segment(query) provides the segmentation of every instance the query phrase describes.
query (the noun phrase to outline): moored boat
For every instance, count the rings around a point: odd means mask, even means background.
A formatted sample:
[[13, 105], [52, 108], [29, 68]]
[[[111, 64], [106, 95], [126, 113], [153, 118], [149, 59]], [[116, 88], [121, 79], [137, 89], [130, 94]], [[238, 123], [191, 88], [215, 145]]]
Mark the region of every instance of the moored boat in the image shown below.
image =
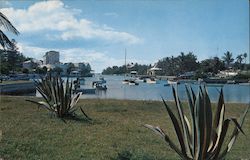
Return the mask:
[[158, 84], [159, 82], [160, 81], [154, 78], [147, 78], [146, 81], [146, 83], [153, 84]]
[[122, 82], [122, 84], [129, 84], [129, 80], [128, 79], [124, 79]]
[[138, 83], [134, 80], [129, 80], [129, 83], [127, 84], [132, 85], [139, 85], [139, 83]]

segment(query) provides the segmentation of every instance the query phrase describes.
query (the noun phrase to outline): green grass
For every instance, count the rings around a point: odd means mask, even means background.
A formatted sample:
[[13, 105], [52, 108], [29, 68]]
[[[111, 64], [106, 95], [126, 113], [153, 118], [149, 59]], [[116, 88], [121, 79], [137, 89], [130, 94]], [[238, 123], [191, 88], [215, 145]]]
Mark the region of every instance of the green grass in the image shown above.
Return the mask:
[[[132, 155], [132, 159], [179, 159], [179, 157], [156, 135], [151, 131], [143, 127], [142, 124], [149, 124], [161, 126], [173, 139], [176, 139], [174, 131], [170, 119], [165, 110], [162, 102], [148, 101], [103, 100], [80, 100], [78, 105], [83, 106], [87, 114], [94, 119], [92, 123], [83, 121], [67, 120], [66, 125], [63, 121], [52, 116], [45, 110], [41, 109], [38, 110], [36, 105], [26, 102], [25, 99], [38, 99], [30, 97], [13, 97], [1, 96], [0, 113], [0, 130], [2, 130], [2, 136], [0, 144], [0, 159], [48, 159], [52, 160], [67, 159], [67, 160], [74, 159], [100, 160], [117, 159], [118, 155], [127, 155], [128, 152]], [[240, 135], [232, 151], [228, 156], [228, 159], [249, 159], [250, 155], [250, 114], [248, 114], [243, 128], [247, 136]], [[226, 111], [230, 116], [239, 116], [244, 110], [247, 105], [241, 104], [227, 104]]]
[[17, 84], [26, 83], [30, 83], [33, 81], [25, 80], [19, 80], [15, 81], [2, 81], [2, 83], [0, 83], [1, 84]]

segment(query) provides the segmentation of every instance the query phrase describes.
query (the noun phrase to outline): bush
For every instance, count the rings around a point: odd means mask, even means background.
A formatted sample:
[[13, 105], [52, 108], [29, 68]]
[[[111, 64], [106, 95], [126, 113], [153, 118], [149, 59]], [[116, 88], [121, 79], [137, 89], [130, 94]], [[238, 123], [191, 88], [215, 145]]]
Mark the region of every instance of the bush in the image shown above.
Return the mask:
[[80, 108], [80, 109], [84, 116], [87, 120], [91, 120], [85, 113], [81, 107], [77, 107], [76, 105], [81, 96], [81, 92], [74, 94], [73, 91], [72, 86], [72, 82], [69, 82], [68, 78], [65, 85], [65, 83], [60, 76], [56, 76], [52, 77], [51, 75], [45, 77], [40, 80], [36, 80], [34, 81], [36, 86], [37, 91], [39, 92], [45, 101], [35, 102], [37, 101], [30, 100], [26, 100], [28, 101], [37, 104], [42, 107], [46, 109], [55, 115], [60, 118], [73, 117], [77, 116], [76, 115], [76, 111]]

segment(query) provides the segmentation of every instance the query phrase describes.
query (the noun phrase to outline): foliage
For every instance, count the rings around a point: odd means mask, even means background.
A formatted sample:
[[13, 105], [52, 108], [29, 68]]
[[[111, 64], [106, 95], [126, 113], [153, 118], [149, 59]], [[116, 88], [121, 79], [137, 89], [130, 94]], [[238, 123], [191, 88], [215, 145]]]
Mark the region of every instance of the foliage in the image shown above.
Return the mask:
[[215, 58], [208, 59], [201, 61], [200, 66], [200, 70], [205, 73], [211, 72], [209, 73], [217, 74], [220, 70], [224, 70], [225, 69], [224, 64], [218, 57], [213, 57]]
[[23, 73], [28, 74], [29, 72], [30, 71], [26, 68], [23, 68], [22, 71]]
[[[15, 34], [16, 35], [20, 34], [19, 33], [18, 30], [14, 27], [5, 15], [0, 12], [0, 27], [2, 26], [7, 30]], [[13, 50], [14, 46], [15, 47], [11, 41], [9, 39], [2, 31], [0, 28], [0, 44], [4, 50], [9, 49]]]
[[26, 100], [35, 103], [42, 107], [46, 109], [55, 115], [60, 118], [73, 117], [75, 117], [75, 111], [79, 108], [81, 108], [80, 109], [87, 120], [91, 120], [90, 119], [85, 113], [81, 107], [78, 107], [76, 105], [81, 96], [81, 92], [80, 92], [76, 94], [73, 93], [72, 84], [73, 83], [68, 81], [68, 78], [65, 85], [61, 77], [59, 76], [55, 76], [53, 77], [49, 75], [45, 77], [40, 80], [36, 80], [34, 81], [36, 86], [37, 91], [40, 93], [44, 100], [45, 101], [41, 101], [37, 102], [32, 100]]
[[228, 52], [224, 53], [224, 56], [222, 58], [226, 64], [228, 68], [229, 66], [234, 60], [233, 56], [231, 52], [227, 51]]
[[67, 71], [68, 76], [71, 72], [72, 71], [73, 71], [75, 67], [73, 63], [68, 63], [68, 67], [66, 73]]
[[27, 58], [24, 56], [19, 52], [15, 50], [1, 50], [0, 48], [0, 70], [1, 74], [8, 74], [15, 71], [21, 70], [22, 66], [22, 62], [24, 62]]
[[83, 76], [87, 76], [85, 77], [92, 76], [90, 72], [91, 71], [91, 67], [89, 63], [85, 64], [86, 63], [81, 63], [80, 67], [79, 65], [80, 75]]
[[246, 79], [250, 79], [250, 72], [247, 72], [243, 73], [245, 72], [241, 72], [235, 76], [234, 75], [234, 79], [241, 79], [239, 80]]
[[109, 67], [103, 70], [102, 74], [125, 74], [126, 70], [128, 72], [126, 73], [128, 73], [133, 70], [136, 70], [139, 75], [143, 75], [147, 74], [147, 69], [151, 67], [147, 65], [141, 65], [137, 63], [131, 68], [127, 68], [127, 70], [125, 67], [125, 65], [119, 67], [117, 66]]
[[36, 67], [35, 72], [35, 73], [40, 74], [46, 74], [47, 72], [47, 67], [45, 66], [42, 67], [44, 68]]
[[162, 74], [165, 75], [172, 75], [177, 76], [186, 72], [194, 71], [198, 68], [198, 64], [196, 56], [191, 52], [187, 53], [189, 54], [184, 54], [182, 51], [179, 56], [175, 57], [174, 56], [170, 57], [163, 58], [163, 59], [158, 61], [157, 64], [158, 64], [157, 67], [162, 68]]
[[52, 69], [52, 73], [53, 72], [59, 75], [63, 72], [63, 69], [60, 67], [54, 67], [56, 68]]
[[[194, 160], [202, 159], [211, 160], [220, 159], [224, 159], [227, 154], [231, 149], [236, 139], [240, 132], [244, 133], [241, 128], [243, 124], [244, 120], [249, 108], [249, 105], [241, 117], [239, 123], [236, 118], [229, 118], [225, 119], [225, 106], [223, 94], [222, 89], [221, 89], [217, 106], [217, 109], [215, 113], [214, 119], [213, 119], [211, 103], [206, 88], [200, 87], [196, 97], [191, 87], [190, 90], [186, 85], [186, 90], [187, 94], [189, 107], [190, 111], [191, 123], [187, 116], [183, 111], [182, 104], [174, 87], [173, 88], [173, 94], [177, 110], [177, 117], [172, 110], [163, 99], [164, 104], [171, 119], [178, 139], [180, 148], [169, 137], [161, 128], [152, 126], [147, 124], [145, 126], [160, 135], [169, 145], [182, 159], [189, 160], [196, 159]], [[228, 132], [230, 122], [233, 122], [234, 126], [233, 134], [232, 132], [229, 142], [226, 147], [222, 151], [222, 146], [225, 142], [225, 138]]]

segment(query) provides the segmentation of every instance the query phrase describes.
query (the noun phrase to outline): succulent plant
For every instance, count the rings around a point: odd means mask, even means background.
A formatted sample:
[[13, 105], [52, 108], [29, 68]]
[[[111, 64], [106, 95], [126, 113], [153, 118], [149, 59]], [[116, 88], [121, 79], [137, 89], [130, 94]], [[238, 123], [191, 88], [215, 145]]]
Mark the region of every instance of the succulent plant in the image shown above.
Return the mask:
[[[159, 127], [155, 127], [151, 125], [146, 124], [144, 126], [152, 130], [161, 136], [166, 142], [182, 159], [187, 160], [210, 160], [225, 159], [227, 153], [231, 150], [234, 143], [235, 143], [236, 139], [240, 132], [244, 133], [242, 130], [242, 126], [247, 113], [249, 109], [249, 105], [246, 109], [243, 114], [240, 118], [238, 122], [236, 118], [225, 118], [225, 105], [222, 88], [219, 94], [219, 98], [216, 110], [214, 117], [209, 96], [206, 87], [199, 87], [198, 94], [196, 95], [191, 87], [186, 86], [186, 91], [188, 99], [188, 104], [190, 112], [190, 120], [183, 110], [183, 106], [174, 87], [172, 87], [174, 97], [177, 111], [177, 114], [175, 114], [169, 105], [165, 101], [162, 97], [162, 99], [166, 109], [172, 121], [179, 143], [179, 145], [174, 143], [166, 133]], [[226, 144], [225, 137], [229, 131], [228, 129], [231, 122], [235, 126], [229, 138], [229, 142]], [[221, 146], [226, 145], [225, 147]]]
[[67, 78], [66, 84], [63, 79], [59, 76], [52, 76], [50, 75], [45, 77], [40, 80], [34, 80], [37, 91], [40, 93], [44, 100], [45, 101], [41, 101], [37, 102], [32, 100], [27, 100], [27, 101], [38, 104], [40, 106], [48, 110], [57, 116], [57, 117], [62, 118], [75, 116], [75, 111], [80, 108], [81, 111], [84, 115], [87, 120], [91, 120], [83, 110], [81, 107], [77, 107], [76, 105], [80, 98], [81, 94], [81, 92], [77, 93], [73, 93], [72, 84], [73, 83], [68, 81], [70, 80]]

